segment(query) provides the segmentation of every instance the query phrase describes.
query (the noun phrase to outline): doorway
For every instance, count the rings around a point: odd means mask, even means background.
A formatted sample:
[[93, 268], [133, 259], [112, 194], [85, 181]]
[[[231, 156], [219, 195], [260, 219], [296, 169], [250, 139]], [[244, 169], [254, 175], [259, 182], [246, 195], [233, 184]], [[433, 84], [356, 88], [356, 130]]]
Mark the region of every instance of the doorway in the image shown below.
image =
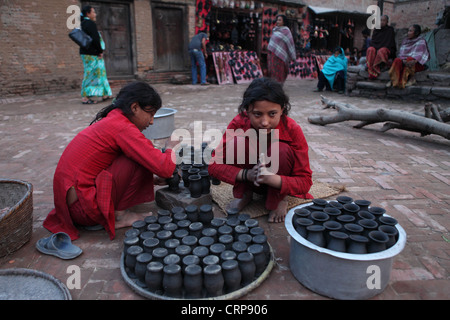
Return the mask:
[[108, 78], [121, 78], [134, 76], [133, 58], [132, 51], [132, 42], [130, 18], [130, 4], [126, 2], [83, 1], [81, 5], [91, 5], [97, 11], [97, 27], [101, 34], [106, 46], [104, 54], [105, 64], [107, 72]]
[[163, 3], [153, 3], [152, 9], [153, 15], [153, 28], [155, 52], [155, 71], [182, 71], [187, 69], [187, 61], [186, 30], [185, 26], [187, 25], [186, 18], [186, 9], [184, 6], [170, 5]]

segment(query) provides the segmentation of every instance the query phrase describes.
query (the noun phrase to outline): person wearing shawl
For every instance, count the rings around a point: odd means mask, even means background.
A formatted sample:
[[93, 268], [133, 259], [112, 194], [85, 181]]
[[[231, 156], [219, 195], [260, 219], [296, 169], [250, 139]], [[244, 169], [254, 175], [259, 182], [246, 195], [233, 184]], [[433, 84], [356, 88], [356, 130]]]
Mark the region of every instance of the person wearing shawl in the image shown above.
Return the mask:
[[400, 48], [398, 56], [393, 62], [391, 69], [389, 71], [391, 81], [387, 83], [387, 87], [394, 86], [392, 87], [404, 88], [415, 83], [414, 74], [417, 72], [423, 71], [425, 63], [430, 59], [430, 56], [426, 41], [422, 37], [418, 37], [421, 33], [421, 29], [419, 25], [415, 24], [408, 28], [407, 38], [404, 39]]
[[319, 80], [317, 86], [316, 92], [321, 92], [326, 85], [327, 90], [330, 91], [334, 88], [341, 94], [344, 93], [345, 86], [345, 82], [347, 70], [347, 64], [348, 62], [345, 56], [344, 51], [340, 46], [334, 49], [334, 53], [325, 63], [322, 70], [319, 73]]
[[380, 20], [381, 24], [381, 29], [375, 29], [372, 36], [370, 46], [367, 50], [366, 57], [369, 76], [369, 79], [373, 80], [377, 78], [381, 72], [381, 68], [383, 64], [388, 65], [389, 58], [394, 58], [396, 55], [396, 51], [395, 32], [392, 26], [388, 26], [389, 19], [387, 15], [383, 15]]
[[268, 67], [269, 77], [274, 79], [283, 84], [288, 76], [289, 70], [289, 62], [296, 59], [296, 54], [295, 47], [292, 35], [288, 27], [286, 26], [287, 22], [287, 17], [283, 15], [277, 15], [276, 26], [273, 30], [273, 33], [270, 39], [268, 47]]

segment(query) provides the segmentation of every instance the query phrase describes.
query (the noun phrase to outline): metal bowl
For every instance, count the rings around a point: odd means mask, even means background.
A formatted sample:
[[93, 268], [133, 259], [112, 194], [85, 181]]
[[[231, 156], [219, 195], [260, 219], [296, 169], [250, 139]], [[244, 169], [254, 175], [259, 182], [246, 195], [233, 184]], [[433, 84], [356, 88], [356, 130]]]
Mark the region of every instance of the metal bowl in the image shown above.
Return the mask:
[[307, 203], [293, 208], [288, 212], [285, 221], [286, 228], [291, 237], [290, 246], [290, 269], [294, 276], [302, 285], [319, 294], [336, 299], [368, 299], [382, 292], [388, 284], [392, 267], [393, 258], [402, 251], [406, 243], [406, 234], [403, 228], [398, 224], [396, 225], [399, 235], [396, 244], [386, 250], [380, 252], [367, 254], [354, 254], [338, 252], [317, 246], [300, 236], [294, 228], [292, 221], [295, 210], [311, 204]]

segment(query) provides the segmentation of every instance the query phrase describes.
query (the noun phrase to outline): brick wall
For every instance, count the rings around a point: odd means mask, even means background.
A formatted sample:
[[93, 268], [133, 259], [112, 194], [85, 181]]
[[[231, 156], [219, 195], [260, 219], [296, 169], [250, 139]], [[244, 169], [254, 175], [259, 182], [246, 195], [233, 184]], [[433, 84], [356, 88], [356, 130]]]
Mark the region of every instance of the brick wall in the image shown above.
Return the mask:
[[69, 16], [66, 12], [67, 7], [72, 4], [78, 4], [78, 1], [66, 0], [51, 0], [41, 1], [19, 0], [1, 1], [0, 9], [1, 15], [0, 24], [1, 28], [0, 39], [1, 44], [0, 91], [0, 96], [5, 97], [20, 94], [55, 92], [62, 90], [68, 90], [78, 88], [82, 78], [82, 63], [78, 54], [78, 47], [68, 37], [68, 30], [66, 26], [66, 21]]
[[396, 28], [407, 28], [413, 24], [419, 24], [423, 29], [427, 27], [431, 29], [435, 29], [435, 22], [438, 12], [444, 9], [447, 2], [448, 7], [450, 4], [449, 0], [432, 0], [428, 1], [414, 0], [397, 0], [394, 5], [393, 11], [390, 17], [391, 22], [394, 23]]

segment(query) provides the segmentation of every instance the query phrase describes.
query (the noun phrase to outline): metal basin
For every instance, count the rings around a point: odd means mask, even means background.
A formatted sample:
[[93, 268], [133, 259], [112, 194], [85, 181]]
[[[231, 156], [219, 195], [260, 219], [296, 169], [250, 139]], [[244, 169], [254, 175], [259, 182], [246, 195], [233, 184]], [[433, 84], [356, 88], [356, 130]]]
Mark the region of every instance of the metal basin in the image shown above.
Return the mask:
[[382, 292], [388, 284], [392, 267], [393, 258], [402, 251], [406, 243], [406, 234], [403, 228], [397, 223], [396, 227], [400, 235], [395, 245], [388, 249], [380, 252], [367, 254], [354, 254], [338, 252], [317, 246], [300, 236], [294, 228], [292, 221], [294, 210], [311, 204], [307, 203], [291, 209], [286, 216], [285, 225], [291, 237], [290, 244], [290, 269], [297, 280], [307, 288], [319, 294], [336, 299], [368, 299]]
[[170, 137], [174, 129], [174, 116], [177, 110], [170, 108], [161, 108], [155, 113], [153, 125], [150, 126], [143, 131], [143, 134], [149, 139], [160, 139]]

